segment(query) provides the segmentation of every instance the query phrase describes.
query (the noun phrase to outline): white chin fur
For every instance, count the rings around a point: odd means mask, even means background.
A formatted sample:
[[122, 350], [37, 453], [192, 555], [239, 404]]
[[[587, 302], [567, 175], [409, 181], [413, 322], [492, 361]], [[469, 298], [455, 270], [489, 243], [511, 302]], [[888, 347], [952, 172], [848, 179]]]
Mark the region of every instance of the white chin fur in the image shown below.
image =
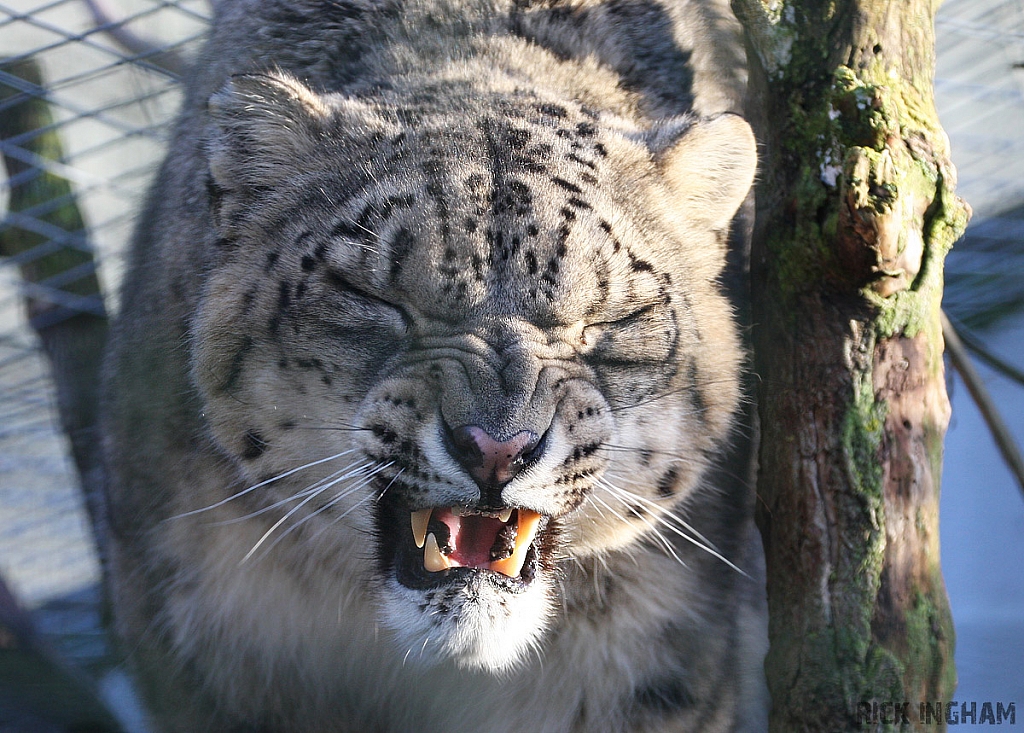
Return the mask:
[[426, 591], [407, 588], [392, 578], [383, 587], [380, 600], [386, 626], [395, 632], [401, 653], [408, 662], [418, 661], [430, 665], [450, 661], [461, 667], [499, 673], [512, 669], [537, 647], [547, 624], [551, 609], [549, 588], [545, 578], [539, 574], [524, 592], [512, 594], [501, 591], [482, 578], [477, 577], [462, 585], [444, 586]]

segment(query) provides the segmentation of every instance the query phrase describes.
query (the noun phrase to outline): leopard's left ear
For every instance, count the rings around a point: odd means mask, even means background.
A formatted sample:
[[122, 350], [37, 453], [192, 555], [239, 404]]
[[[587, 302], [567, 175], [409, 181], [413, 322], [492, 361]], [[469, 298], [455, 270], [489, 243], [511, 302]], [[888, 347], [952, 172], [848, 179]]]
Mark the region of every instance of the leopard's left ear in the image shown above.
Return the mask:
[[648, 134], [648, 145], [673, 197], [673, 206], [681, 206], [683, 216], [707, 222], [714, 229], [725, 230], [746, 197], [753, 182], [757, 165], [757, 146], [752, 130], [745, 120], [734, 114], [723, 114], [716, 117], [694, 122], [684, 119], [666, 122]]

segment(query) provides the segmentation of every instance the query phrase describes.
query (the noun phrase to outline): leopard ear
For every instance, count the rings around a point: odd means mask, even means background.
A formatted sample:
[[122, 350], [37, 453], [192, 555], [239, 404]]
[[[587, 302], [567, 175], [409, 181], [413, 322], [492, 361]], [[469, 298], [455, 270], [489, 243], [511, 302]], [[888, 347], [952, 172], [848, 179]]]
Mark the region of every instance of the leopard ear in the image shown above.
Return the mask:
[[315, 142], [329, 112], [322, 99], [299, 81], [283, 74], [252, 74], [232, 77], [225, 87], [209, 99], [208, 110], [213, 123], [207, 148], [211, 175], [218, 188], [230, 191], [274, 184], [300, 161]]
[[365, 104], [336, 95], [320, 95], [295, 78], [281, 72], [235, 76], [209, 100], [208, 109], [213, 123], [207, 147], [210, 170], [214, 184], [226, 191], [270, 186], [296, 173], [317, 149], [339, 134], [373, 127], [378, 116]]
[[750, 190], [757, 168], [757, 148], [753, 132], [745, 120], [734, 114], [724, 114], [714, 118], [693, 122], [684, 118], [668, 121], [648, 134], [648, 145], [673, 197], [673, 206], [681, 207], [681, 213], [689, 218], [705, 221], [714, 229], [726, 229]]

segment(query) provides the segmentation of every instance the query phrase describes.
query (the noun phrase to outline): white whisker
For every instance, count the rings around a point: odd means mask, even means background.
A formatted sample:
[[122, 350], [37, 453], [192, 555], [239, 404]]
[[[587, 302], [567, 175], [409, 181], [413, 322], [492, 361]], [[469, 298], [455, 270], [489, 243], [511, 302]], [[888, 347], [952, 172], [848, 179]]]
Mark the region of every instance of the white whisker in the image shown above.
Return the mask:
[[245, 515], [212, 523], [213, 526], [221, 526], [233, 524], [245, 521], [283, 506], [295, 500], [315, 493], [319, 493], [325, 488], [325, 484], [332, 482], [336, 483], [335, 479], [344, 480], [372, 465], [372, 463], [366, 463], [353, 469], [351, 464], [319, 480], [310, 486], [270, 505], [263, 507]]
[[[638, 518], [651, 529], [653, 535], [666, 552], [682, 565], [685, 566], [685, 562], [679, 557], [675, 550], [668, 541], [654, 525], [647, 521], [645, 517], [638, 515]], [[595, 495], [594, 500], [600, 503], [624, 522], [627, 522], [626, 518], [614, 510], [609, 504], [599, 497]]]
[[638, 495], [616, 486], [604, 479], [597, 479], [600, 485], [614, 495], [624, 504], [646, 504], [657, 510], [652, 516], [664, 528], [718, 559], [737, 572], [746, 577], [750, 576], [719, 552], [710, 541], [677, 515], [647, 498]]
[[[285, 521], [307, 502], [339, 483], [362, 473], [358, 482], [346, 487], [333, 497], [325, 504], [296, 522], [281, 533], [275, 539], [266, 549], [267, 554], [280, 542], [286, 537], [305, 523], [334, 506], [355, 492], [369, 484], [374, 476], [392, 464], [388, 463], [377, 467], [367, 473], [363, 473], [371, 464], [365, 464], [343, 476], [332, 481], [310, 496], [291, 510], [274, 525], [264, 535], [243, 559], [243, 562]], [[339, 516], [337, 520], [342, 519], [364, 502], [369, 497], [363, 497]]]
[[339, 453], [311, 462], [285, 472], [269, 479], [262, 481], [213, 504], [200, 508], [169, 517], [167, 521], [183, 518], [208, 511], [224, 505], [231, 501], [262, 487], [275, 482], [299, 472], [336, 459], [352, 453], [354, 449], [349, 449]]
[[[405, 470], [405, 467], [404, 467], [398, 471], [385, 487], [375, 498], [375, 502], [379, 502], [383, 498], [385, 494], [391, 487], [394, 483], [402, 474]], [[390, 463], [386, 465], [392, 465]]]

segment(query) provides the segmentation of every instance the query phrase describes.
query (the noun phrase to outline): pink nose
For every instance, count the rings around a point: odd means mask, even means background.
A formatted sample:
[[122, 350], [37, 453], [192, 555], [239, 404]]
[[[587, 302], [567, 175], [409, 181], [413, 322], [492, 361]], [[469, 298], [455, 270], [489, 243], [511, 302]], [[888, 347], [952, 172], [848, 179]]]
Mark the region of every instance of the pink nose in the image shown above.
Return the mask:
[[532, 431], [522, 431], [505, 441], [496, 440], [480, 427], [473, 425], [465, 425], [451, 431], [451, 453], [481, 487], [501, 487], [508, 483], [524, 466], [530, 453], [538, 447], [541, 439]]

